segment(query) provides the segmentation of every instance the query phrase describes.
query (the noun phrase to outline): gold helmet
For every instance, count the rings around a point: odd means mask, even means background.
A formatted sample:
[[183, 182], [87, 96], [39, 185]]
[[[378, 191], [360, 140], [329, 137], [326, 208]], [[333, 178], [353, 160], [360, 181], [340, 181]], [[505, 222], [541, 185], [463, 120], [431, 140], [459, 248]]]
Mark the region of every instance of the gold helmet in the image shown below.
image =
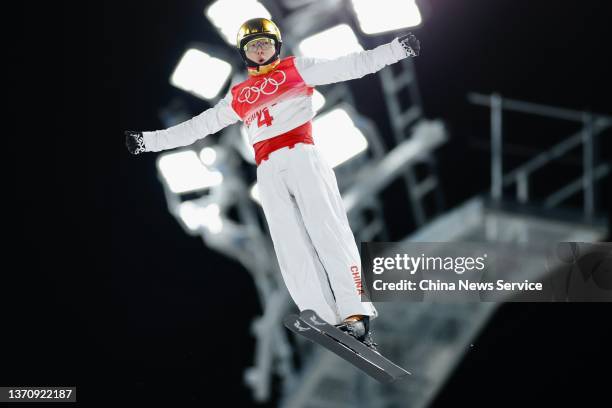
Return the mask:
[[[280, 30], [274, 22], [265, 18], [254, 18], [248, 20], [241, 25], [237, 35], [236, 45], [243, 59], [248, 67], [257, 67], [269, 64], [272, 61], [279, 57], [282, 44], [282, 40]], [[269, 60], [259, 64], [248, 59], [245, 52], [244, 47], [249, 41], [259, 37], [266, 37], [274, 40], [276, 52]]]

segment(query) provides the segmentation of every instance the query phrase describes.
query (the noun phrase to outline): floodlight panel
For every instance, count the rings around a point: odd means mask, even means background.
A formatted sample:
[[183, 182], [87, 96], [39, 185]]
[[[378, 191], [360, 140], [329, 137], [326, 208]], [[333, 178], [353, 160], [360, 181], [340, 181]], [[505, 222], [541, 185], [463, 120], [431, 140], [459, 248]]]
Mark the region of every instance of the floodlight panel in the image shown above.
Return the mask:
[[338, 108], [316, 118], [313, 122], [313, 137], [316, 145], [331, 167], [335, 167], [355, 156], [367, 149], [368, 145], [367, 140], [363, 134], [355, 125], [349, 114], [344, 109]]
[[172, 192], [178, 194], [208, 188], [212, 186], [218, 185], [222, 182], [223, 178], [221, 173], [217, 171], [211, 171], [206, 168], [200, 160], [194, 151], [181, 151], [183, 152], [168, 153], [160, 156], [157, 162], [158, 169]]
[[185, 201], [180, 204], [179, 210], [179, 214], [182, 220], [190, 230], [195, 231], [202, 227], [206, 228], [211, 232], [216, 234], [222, 230], [223, 224], [220, 215], [220, 210], [218, 205], [213, 203], [205, 207], [203, 207], [191, 201]]
[[253, 0], [220, 0], [215, 2], [205, 9], [204, 13], [209, 20], [217, 29], [226, 42], [235, 47], [238, 30], [243, 23], [249, 19], [259, 17], [271, 19], [271, 14], [259, 1]]
[[208, 100], [215, 98], [219, 93], [229, 77], [233, 67], [227, 62], [209, 55], [202, 51], [195, 49], [190, 49], [185, 52], [171, 76], [170, 83], [174, 86]]
[[179, 209], [179, 214], [181, 219], [190, 230], [195, 231], [200, 227], [199, 214], [197, 205], [189, 201], [185, 201], [180, 204]]
[[300, 54], [311, 57], [320, 58], [326, 58], [331, 59], [355, 52], [363, 51], [363, 48], [359, 42], [354, 32], [350, 26], [346, 24], [341, 24], [320, 32], [304, 39], [299, 43], [298, 48]]
[[220, 214], [220, 209], [218, 205], [213, 203], [205, 207], [200, 210], [201, 214], [202, 225], [214, 234], [220, 233], [223, 227], [223, 223]]
[[199, 156], [201, 161], [204, 165], [209, 166], [213, 165], [216, 159], [217, 155], [216, 151], [214, 148], [210, 147], [204, 147], [200, 152]]
[[418, 7], [414, 0], [379, 0], [375, 1], [367, 0], [351, 0], [361, 31], [368, 35], [378, 34], [384, 32], [403, 29], [418, 26], [422, 21], [421, 15]]

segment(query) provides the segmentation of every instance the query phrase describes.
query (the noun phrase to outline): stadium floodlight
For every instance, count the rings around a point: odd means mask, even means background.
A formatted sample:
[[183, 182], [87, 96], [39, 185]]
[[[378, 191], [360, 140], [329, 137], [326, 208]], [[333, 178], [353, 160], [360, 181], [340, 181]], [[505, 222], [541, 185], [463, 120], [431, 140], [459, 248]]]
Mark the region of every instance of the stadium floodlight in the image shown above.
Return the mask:
[[180, 204], [179, 209], [179, 214], [181, 219], [188, 228], [193, 231], [196, 231], [200, 226], [198, 206], [190, 201], [185, 201]]
[[368, 145], [367, 140], [363, 134], [355, 125], [348, 112], [341, 108], [336, 108], [318, 117], [313, 122], [313, 129], [312, 131], [315, 144], [326, 159], [331, 167], [335, 167], [367, 149]]
[[259, 17], [271, 19], [271, 15], [267, 9], [258, 1], [254, 0], [218, 0], [205, 9], [204, 13], [210, 22], [215, 26], [227, 43], [235, 47], [237, 33], [240, 26], [247, 20]]
[[313, 93], [312, 102], [313, 100], [313, 108], [315, 112], [318, 112], [325, 104], [325, 97], [320, 92], [315, 89]]
[[352, 6], [358, 20], [361, 31], [366, 34], [370, 35], [417, 26], [421, 24], [422, 18], [418, 6], [414, 0], [379, 0], [375, 1], [367, 0], [351, 0]]
[[364, 50], [359, 42], [357, 37], [351, 27], [346, 24], [341, 24], [320, 32], [304, 39], [300, 42], [297, 48], [300, 54], [306, 56], [320, 58], [327, 58], [331, 59], [355, 52]]
[[232, 71], [232, 66], [227, 62], [209, 55], [204, 52], [197, 49], [191, 48], [185, 52], [175, 69], [171, 77], [170, 82], [172, 85], [204, 99], [211, 100], [217, 96], [230, 76]]
[[215, 234], [220, 232], [224, 226], [220, 214], [220, 210], [218, 205], [213, 203], [203, 207], [191, 201], [185, 201], [180, 204], [179, 213], [180, 216], [185, 225], [192, 231], [196, 231], [201, 227], [207, 228], [210, 232]]
[[203, 164], [207, 166], [212, 166], [216, 160], [217, 154], [215, 149], [211, 147], [204, 147], [200, 152], [199, 157]]
[[178, 194], [208, 188], [212, 186], [218, 185], [222, 182], [223, 178], [220, 172], [207, 169], [193, 150], [169, 153], [161, 155], [157, 161], [158, 170], [169, 187], [172, 192]]

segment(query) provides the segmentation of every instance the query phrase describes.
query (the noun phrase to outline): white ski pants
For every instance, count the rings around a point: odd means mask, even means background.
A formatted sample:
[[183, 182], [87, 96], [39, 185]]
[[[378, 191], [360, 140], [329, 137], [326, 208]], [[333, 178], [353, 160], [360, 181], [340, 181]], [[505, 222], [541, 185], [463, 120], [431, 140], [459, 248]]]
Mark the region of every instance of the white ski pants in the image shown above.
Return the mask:
[[369, 315], [372, 320], [379, 315], [371, 302], [361, 301], [361, 270], [360, 255], [349, 224], [334, 172], [315, 145], [297, 142], [292, 148], [284, 147], [269, 154], [269, 158], [261, 162], [257, 168], [258, 191], [283, 278], [288, 290], [299, 310], [312, 309], [331, 324], [341, 323], [346, 317], [356, 314]]

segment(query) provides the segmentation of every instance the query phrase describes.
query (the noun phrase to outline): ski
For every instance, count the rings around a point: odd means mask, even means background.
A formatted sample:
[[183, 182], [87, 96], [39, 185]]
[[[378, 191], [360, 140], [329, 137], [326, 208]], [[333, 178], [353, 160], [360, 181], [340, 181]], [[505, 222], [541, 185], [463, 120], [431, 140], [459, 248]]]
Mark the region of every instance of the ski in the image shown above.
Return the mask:
[[410, 372], [397, 365], [380, 354], [374, 351], [364, 344], [352, 336], [346, 333], [322, 319], [317, 313], [312, 310], [305, 310], [300, 313], [300, 319], [311, 327], [316, 329], [340, 342], [365, 359], [383, 370], [392, 377], [394, 380], [410, 374]]
[[374, 363], [368, 360], [358, 353], [357, 353], [349, 347], [321, 331], [306, 324], [298, 315], [292, 314], [284, 317], [284, 325], [290, 330], [326, 348], [363, 371], [370, 376], [383, 383], [388, 383], [396, 380], [396, 378]]
[[298, 315], [290, 314], [284, 318], [284, 325], [290, 330], [305, 337], [311, 341], [320, 345], [326, 348], [363, 371], [370, 376], [381, 382], [386, 383], [394, 381], [393, 376], [355, 352], [347, 346], [339, 342], [333, 338], [305, 323]]

